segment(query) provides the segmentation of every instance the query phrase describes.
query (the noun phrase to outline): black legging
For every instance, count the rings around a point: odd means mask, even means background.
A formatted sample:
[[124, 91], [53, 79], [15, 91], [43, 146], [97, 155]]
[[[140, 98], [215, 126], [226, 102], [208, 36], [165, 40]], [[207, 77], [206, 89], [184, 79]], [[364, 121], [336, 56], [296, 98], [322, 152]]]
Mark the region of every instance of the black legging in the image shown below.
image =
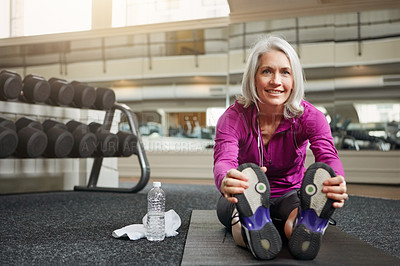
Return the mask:
[[[286, 239], [284, 231], [284, 226], [287, 219], [292, 211], [300, 206], [300, 199], [298, 195], [298, 189], [296, 189], [288, 192], [280, 197], [274, 198], [270, 198], [270, 214], [274, 224], [280, 233], [282, 238], [282, 239]], [[217, 206], [217, 215], [220, 222], [226, 227], [228, 231], [231, 231], [231, 223], [233, 212], [235, 209], [235, 204], [228, 201], [222, 196], [218, 199]]]

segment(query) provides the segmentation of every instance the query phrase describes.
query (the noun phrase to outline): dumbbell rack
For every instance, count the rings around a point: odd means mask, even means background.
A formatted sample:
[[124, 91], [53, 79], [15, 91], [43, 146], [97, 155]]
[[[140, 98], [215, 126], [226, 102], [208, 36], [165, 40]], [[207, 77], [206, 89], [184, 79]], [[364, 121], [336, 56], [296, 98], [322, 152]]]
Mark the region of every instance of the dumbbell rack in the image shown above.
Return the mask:
[[[134, 154], [138, 156], [139, 163], [141, 168], [141, 176], [137, 184], [130, 188], [106, 187], [100, 187], [97, 185], [100, 173], [103, 163], [103, 157], [105, 153], [101, 152], [94, 154], [94, 159], [87, 186], [75, 186], [73, 190], [98, 191], [123, 192], [137, 192], [144, 188], [149, 180], [150, 170], [139, 131], [136, 117], [128, 106], [115, 102], [115, 94], [111, 89], [105, 88], [96, 88], [92, 87], [87, 84], [76, 81], [69, 83], [65, 80], [56, 78], [51, 78], [48, 82], [44, 78], [40, 76], [29, 74], [23, 80], [18, 73], [7, 70], [0, 70], [0, 101], [8, 104], [0, 106], [0, 113], [18, 114], [24, 111], [29, 117], [32, 113], [40, 114], [44, 111], [40, 106], [62, 106], [85, 109], [89, 112], [92, 110], [105, 111], [104, 121], [102, 127], [109, 132], [113, 122], [115, 111], [118, 110], [124, 114], [127, 118], [131, 134], [135, 135], [136, 139], [136, 145]], [[67, 109], [58, 109], [48, 110], [45, 116], [50, 113], [57, 110], [58, 116], [60, 111], [70, 113]], [[88, 157], [80, 154], [73, 154], [73, 158], [78, 157], [86, 158]], [[29, 103], [45, 103], [47, 104], [31, 105]], [[103, 111], [97, 120], [102, 120]], [[30, 156], [37, 159], [37, 154]], [[20, 158], [25, 158], [24, 153]], [[15, 167], [11, 170], [15, 173]], [[74, 121], [75, 116], [71, 117]], [[26, 106], [28, 111], [24, 110]], [[32, 167], [32, 164], [26, 168]], [[108, 186], [114, 186], [114, 183]], [[114, 172], [112, 177], [115, 178]], [[12, 103], [16, 100], [16, 104]], [[21, 102], [22, 106], [18, 106]], [[80, 180], [78, 184], [82, 184]], [[23, 107], [22, 110], [18, 107]]]
[[137, 155], [138, 159], [141, 169], [141, 176], [137, 184], [130, 188], [99, 187], [97, 184], [101, 168], [102, 167], [103, 157], [96, 157], [93, 163], [87, 186], [75, 186], [73, 190], [80, 191], [87, 191], [110, 192], [118, 192], [133, 193], [138, 192], [144, 188], [147, 184], [149, 180], [150, 176], [150, 169], [141, 138], [136, 117], [129, 107], [123, 104], [115, 103], [111, 109], [106, 112], [104, 120], [104, 126], [106, 130], [109, 130], [111, 126], [115, 111], [118, 110], [125, 114], [128, 120], [128, 123], [132, 134], [136, 135], [137, 139]]
[[[136, 150], [135, 155], [137, 155], [141, 170], [141, 174], [140, 178], [136, 184], [130, 188], [108, 187], [100, 187], [97, 185], [100, 173], [103, 163], [103, 157], [93, 157], [93, 162], [88, 181], [86, 186], [74, 186], [73, 189], [77, 191], [88, 191], [111, 192], [134, 193], [138, 192], [146, 186], [150, 177], [150, 169], [139, 130], [136, 116], [128, 106], [120, 103], [114, 103], [111, 109], [105, 112], [103, 125], [106, 130], [110, 130], [115, 114], [116, 109], [126, 116], [131, 134], [135, 135], [137, 140], [136, 145]], [[17, 112], [18, 106], [23, 107], [21, 112], [26, 113], [31, 112], [36, 114], [36, 111], [43, 112], [38, 110], [27, 111], [25, 110], [36, 109], [31, 107], [46, 107], [46, 105], [40, 104], [38, 105], [34, 104], [34, 105], [21, 102], [10, 102], [0, 101], [0, 104], [5, 103], [5, 107], [1, 108], [0, 112], [11, 114], [15, 114]], [[56, 110], [59, 116], [60, 111], [58, 106], [53, 110], [53, 107], [48, 106], [49, 112]], [[23, 160], [30, 161], [30, 158], [20, 158]], [[5, 158], [5, 160], [13, 160], [11, 156], [10, 158]], [[67, 108], [72, 111], [77, 108]], [[11, 111], [5, 111], [9, 107]], [[40, 158], [33, 158], [33, 160], [40, 159]], [[102, 119], [103, 115], [101, 115], [100, 120]]]

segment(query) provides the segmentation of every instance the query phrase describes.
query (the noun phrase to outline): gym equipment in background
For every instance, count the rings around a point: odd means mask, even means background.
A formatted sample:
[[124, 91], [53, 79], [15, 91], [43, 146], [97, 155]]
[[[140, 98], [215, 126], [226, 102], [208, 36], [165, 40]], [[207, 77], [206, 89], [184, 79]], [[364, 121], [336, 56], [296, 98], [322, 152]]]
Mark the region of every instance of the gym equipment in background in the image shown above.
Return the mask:
[[[54, 77], [47, 80], [41, 76], [30, 74], [21, 79], [20, 74], [3, 69], [0, 73], [0, 100], [6, 101], [13, 100], [18, 100], [16, 107], [25, 107], [21, 110], [26, 116], [30, 116], [30, 109], [34, 113], [36, 109], [22, 103], [42, 103], [54, 106], [69, 107], [88, 109], [105, 110], [104, 124], [96, 123], [91, 123], [90, 127], [82, 122], [71, 120], [64, 124], [53, 119], [51, 114], [45, 116], [43, 124], [26, 117], [22, 117], [14, 123], [8, 120], [7, 124], [12, 126], [6, 126], [5, 119], [0, 119], [0, 158], [5, 158], [11, 156], [15, 158], [36, 158], [42, 156], [46, 158], [83, 158], [94, 157], [92, 168], [87, 186], [76, 186], [74, 190], [120, 192], [133, 193], [138, 192], [146, 186], [150, 177], [150, 169], [142, 141], [136, 116], [128, 106], [116, 102], [116, 97], [113, 89], [100, 87], [96, 89], [86, 83], [77, 81], [69, 82], [63, 79]], [[141, 170], [140, 178], [136, 184], [129, 188], [98, 187], [97, 184], [104, 157], [120, 156], [128, 157], [134, 154], [137, 155]], [[109, 132], [116, 110], [127, 117], [130, 132], [120, 131], [116, 134]], [[11, 113], [22, 115], [19, 111], [12, 109]], [[53, 109], [49, 108], [47, 112], [51, 113]]]
[[113, 90], [108, 88], [101, 88], [101, 87], [96, 89], [96, 99], [94, 103], [94, 107], [97, 109], [102, 110], [107, 110], [111, 109], [114, 104], [116, 100], [116, 98], [115, 94]]
[[18, 143], [18, 137], [16, 132], [16, 128], [15, 124], [11, 121], [7, 119], [0, 117], [0, 158], [4, 158], [8, 157], [14, 153], [17, 147]]
[[42, 125], [38, 122], [26, 117], [21, 117], [23, 118], [18, 119], [15, 124], [17, 132], [18, 138], [18, 145], [16, 151], [17, 157], [28, 158], [36, 158], [42, 155], [45, 150], [47, 146], [47, 142], [48, 140], [46, 135], [43, 131]]
[[137, 138], [134, 134], [122, 131], [117, 132], [117, 136], [119, 140], [119, 144], [118, 149], [115, 155], [117, 156], [128, 157], [132, 155], [133, 154], [138, 154], [137, 151]]
[[135, 135], [136, 141], [136, 145], [135, 149], [140, 166], [141, 170], [141, 175], [137, 183], [133, 186], [129, 188], [101, 187], [97, 186], [98, 181], [101, 168], [102, 168], [103, 157], [96, 157], [93, 163], [92, 168], [88, 182], [86, 186], [75, 186], [74, 189], [78, 191], [95, 191], [112, 192], [133, 193], [138, 192], [144, 188], [147, 184], [149, 180], [150, 176], [150, 168], [141, 138], [141, 137], [136, 116], [128, 106], [123, 104], [115, 103], [111, 109], [106, 112], [103, 124], [104, 130], [110, 130], [111, 126], [114, 116], [116, 110], [120, 110], [122, 114], [126, 116], [129, 126], [131, 134]]
[[74, 87], [69, 83], [65, 80], [57, 78], [52, 78], [47, 82], [49, 82], [51, 90], [49, 99], [48, 99], [47, 103], [57, 106], [67, 106], [71, 104], [74, 98]]
[[20, 100], [30, 103], [43, 103], [47, 101], [50, 96], [50, 86], [49, 82], [42, 77], [40, 76], [30, 74], [24, 77], [23, 81], [22, 94], [19, 96]]
[[71, 152], [70, 157], [86, 158], [91, 156], [95, 150], [97, 141], [96, 135], [92, 133], [87, 125], [77, 121], [73, 120], [67, 122], [66, 126], [69, 132], [72, 133], [74, 140], [74, 144]]
[[116, 152], [118, 148], [118, 139], [117, 135], [112, 133], [107, 130], [105, 130], [102, 124], [94, 122], [93, 122], [88, 125], [91, 132], [95, 134], [97, 138], [97, 142], [96, 149], [94, 153], [95, 156], [108, 157], [109, 157], [113, 156]]
[[76, 81], [72, 81], [71, 84], [73, 86], [74, 90], [74, 94], [73, 101], [71, 105], [72, 106], [80, 108], [88, 108], [92, 107], [96, 99], [96, 90], [92, 87], [85, 83], [80, 82]]
[[0, 100], [6, 100], [4, 101], [17, 99], [21, 92], [22, 88], [22, 81], [21, 77], [18, 73], [6, 70], [2, 70], [0, 73]]
[[46, 133], [48, 140], [48, 144], [46, 149], [44, 153], [45, 156], [51, 158], [63, 158], [68, 156], [73, 148], [74, 140], [73, 134], [69, 132], [66, 126], [62, 123], [54, 120], [48, 119], [43, 122], [42, 125], [45, 133]]

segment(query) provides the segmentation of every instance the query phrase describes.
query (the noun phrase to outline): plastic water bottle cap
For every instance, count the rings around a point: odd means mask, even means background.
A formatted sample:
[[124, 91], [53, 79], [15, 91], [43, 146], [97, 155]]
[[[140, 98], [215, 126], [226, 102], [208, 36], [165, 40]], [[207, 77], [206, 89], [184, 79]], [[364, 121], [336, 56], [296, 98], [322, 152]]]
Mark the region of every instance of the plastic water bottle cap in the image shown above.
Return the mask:
[[161, 187], [161, 182], [153, 182], [153, 187], [157, 187], [155, 188]]

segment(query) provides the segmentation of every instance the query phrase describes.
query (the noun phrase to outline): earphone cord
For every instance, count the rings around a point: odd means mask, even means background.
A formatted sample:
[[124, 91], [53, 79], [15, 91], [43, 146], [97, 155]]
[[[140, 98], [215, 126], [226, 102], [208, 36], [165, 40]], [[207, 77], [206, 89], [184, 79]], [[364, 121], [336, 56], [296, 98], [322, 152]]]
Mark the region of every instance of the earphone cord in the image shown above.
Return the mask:
[[298, 146], [297, 140], [296, 137], [296, 132], [295, 123], [292, 124], [293, 128], [293, 133], [294, 143], [297, 150], [299, 150], [300, 154], [301, 154], [301, 158], [303, 159], [303, 154], [301, 150]]
[[[261, 132], [259, 120], [257, 117], [258, 131], [257, 133], [258, 137], [257, 142], [258, 146], [259, 156], [259, 166], [262, 167], [263, 165], [263, 152], [261, 142], [262, 144], [261, 137]], [[260, 111], [258, 105], [256, 101], [254, 101], [255, 105], [257, 109], [257, 115]]]
[[[262, 167], [263, 165], [263, 151], [261, 143], [262, 143], [261, 138], [261, 131], [259, 121], [257, 118], [258, 128], [258, 138], [257, 143], [258, 141], [259, 157], [260, 161], [259, 162], [259, 166]], [[296, 130], [295, 123], [292, 124], [293, 130], [293, 135], [295, 147], [300, 153], [301, 159], [304, 156], [301, 150], [298, 145], [296, 137]]]
[[263, 165], [263, 152], [261, 142], [261, 132], [259, 122], [258, 124], [258, 141], [259, 157], [260, 161], [259, 162], [259, 166], [262, 167]]

